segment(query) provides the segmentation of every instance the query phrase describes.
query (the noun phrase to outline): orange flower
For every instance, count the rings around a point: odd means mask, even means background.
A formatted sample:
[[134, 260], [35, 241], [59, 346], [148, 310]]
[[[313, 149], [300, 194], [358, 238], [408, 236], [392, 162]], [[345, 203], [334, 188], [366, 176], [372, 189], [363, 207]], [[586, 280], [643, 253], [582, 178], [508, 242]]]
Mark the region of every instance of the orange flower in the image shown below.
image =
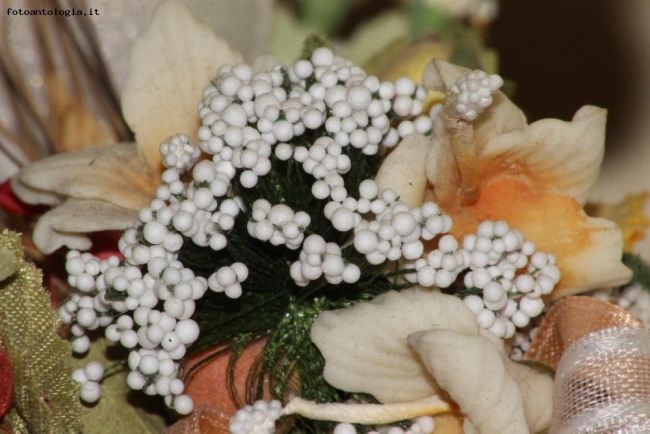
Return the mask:
[[[562, 277], [551, 297], [556, 298], [596, 288], [625, 284], [631, 277], [631, 271], [621, 263], [623, 243], [619, 227], [608, 220], [588, 217], [582, 209], [589, 191], [597, 178], [604, 151], [605, 110], [591, 106], [582, 107], [570, 122], [553, 119], [544, 119], [528, 125], [522, 112], [502, 93], [496, 92], [491, 105], [473, 121], [463, 120], [456, 111], [451, 97], [447, 99], [434, 123], [433, 137], [429, 139], [415, 134], [407, 137], [385, 160], [377, 176], [377, 181], [381, 188], [393, 188], [404, 202], [415, 207], [427, 199], [435, 202], [454, 220], [452, 234], [459, 238], [474, 231], [482, 220], [505, 220], [512, 227], [518, 229], [541, 250], [555, 254]], [[423, 79], [426, 87], [450, 95], [451, 86], [471, 71], [440, 60], [435, 60], [425, 68]]]

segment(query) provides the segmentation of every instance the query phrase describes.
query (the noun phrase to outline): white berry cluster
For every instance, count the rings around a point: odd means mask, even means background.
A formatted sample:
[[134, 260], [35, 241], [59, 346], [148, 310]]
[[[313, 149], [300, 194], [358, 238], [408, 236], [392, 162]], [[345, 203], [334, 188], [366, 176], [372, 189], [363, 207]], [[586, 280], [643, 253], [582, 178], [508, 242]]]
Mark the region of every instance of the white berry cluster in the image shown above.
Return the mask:
[[[183, 394], [184, 384], [177, 376], [180, 368], [178, 362], [169, 354], [182, 346], [183, 339], [178, 336], [186, 336], [182, 331], [178, 330], [178, 334], [174, 336], [167, 333], [162, 340], [163, 349], [150, 349], [142, 348], [129, 354], [128, 365], [131, 370], [127, 377], [127, 385], [134, 390], [141, 390], [148, 395], [159, 395], [165, 397], [165, 403], [176, 410], [180, 414], [189, 414], [193, 408], [193, 403], [190, 397]], [[198, 327], [186, 322], [191, 333], [198, 337]]]
[[[187, 347], [197, 339], [199, 334], [198, 324], [190, 318], [194, 312], [194, 300], [200, 298], [207, 289], [207, 282], [202, 278], [197, 278], [191, 270], [182, 267], [179, 261], [167, 257], [155, 256], [149, 261], [145, 273], [139, 266], [128, 265], [129, 257], [122, 265], [117, 257], [101, 260], [72, 250], [68, 255], [67, 269], [70, 273], [70, 279], [78, 285], [81, 280], [83, 290], [72, 294], [59, 310], [62, 321], [72, 324], [72, 345], [75, 352], [82, 353], [88, 350], [89, 340], [84, 330], [93, 330], [100, 326], [106, 327], [105, 336], [131, 350], [129, 361], [130, 373], [126, 381], [133, 389], [144, 389], [145, 393], [162, 395], [181, 415], [191, 411], [192, 405], [190, 398], [182, 394], [184, 384], [178, 379], [179, 361], [184, 357]], [[90, 384], [77, 372], [76, 379], [84, 384], [81, 389], [81, 400], [90, 403], [99, 399], [99, 387], [93, 371], [84, 373]], [[89, 264], [96, 265], [99, 271], [93, 276], [92, 283], [85, 283]]]
[[[449, 288], [464, 271], [464, 284], [467, 289], [478, 294], [467, 295], [463, 300], [476, 315], [480, 326], [503, 338], [513, 337], [516, 328], [526, 327], [531, 319], [540, 315], [545, 306], [542, 296], [550, 294], [560, 277], [554, 256], [536, 251], [534, 243], [525, 241], [520, 231], [511, 230], [505, 221], [483, 221], [477, 228], [476, 234], [465, 235], [462, 245], [451, 235], [442, 235], [438, 241], [438, 248], [429, 252], [426, 256], [407, 263], [406, 267], [415, 271], [404, 276], [408, 281], [426, 287]], [[451, 223], [447, 216], [434, 214], [438, 219], [431, 229], [435, 235], [443, 234], [451, 229]], [[424, 204], [423, 208], [430, 206], [437, 208], [432, 204]]]
[[[377, 154], [380, 145], [395, 146], [399, 139], [399, 133], [391, 124], [390, 116], [411, 117], [419, 115], [427, 92], [421, 86], [417, 86], [409, 79], [400, 79], [397, 83], [381, 82], [375, 77], [367, 76], [363, 70], [349, 61], [335, 56], [328, 48], [319, 48], [312, 53], [310, 60], [301, 60], [286, 68], [278, 66], [269, 71], [255, 74], [248, 65], [226, 65], [220, 68], [214, 84], [205, 89], [199, 108], [202, 125], [198, 133], [202, 150], [215, 156], [214, 161], [240, 171], [239, 180], [244, 187], [251, 188], [257, 184], [258, 177], [265, 175], [271, 170], [270, 156], [274, 145], [276, 158], [284, 161], [292, 157], [309, 167], [324, 166], [326, 171], [349, 171], [349, 160], [339, 149], [351, 146], [368, 155]], [[293, 147], [288, 143], [308, 131], [322, 130], [331, 143], [336, 143], [339, 147], [315, 146], [309, 150], [305, 147]], [[428, 132], [432, 125], [425, 120], [416, 122], [420, 132]], [[317, 169], [315, 176], [318, 180], [326, 174], [320, 176]]]
[[247, 405], [237, 411], [230, 421], [229, 429], [231, 434], [271, 434], [275, 432], [275, 421], [279, 419], [284, 413], [281, 403], [277, 399], [269, 402], [260, 400], [251, 405]]
[[[407, 429], [397, 426], [383, 426], [378, 428], [378, 430], [368, 431], [368, 434], [377, 434], [381, 433], [396, 434], [430, 434], [435, 432], [436, 425], [433, 417], [427, 416], [423, 416], [413, 420], [411, 426]], [[355, 426], [349, 423], [340, 423], [334, 429], [333, 434], [358, 434]]]
[[503, 79], [497, 75], [489, 75], [482, 71], [478, 70], [472, 72], [467, 75], [460, 78], [452, 85], [449, 92], [451, 99], [449, 103], [458, 114], [460, 118], [469, 122], [475, 120], [482, 112], [486, 108], [492, 104], [492, 94], [496, 92], [503, 84]]
[[290, 249], [294, 250], [300, 247], [304, 239], [304, 232], [311, 221], [311, 217], [307, 213], [300, 211], [295, 213], [289, 206], [282, 204], [272, 206], [266, 199], [259, 199], [252, 204], [252, 219], [248, 222], [247, 227], [248, 233], [253, 237], [263, 241], [268, 241], [275, 246], [284, 244]]
[[528, 350], [530, 346], [538, 331], [538, 327], [529, 327], [523, 330], [518, 330], [511, 339], [510, 346], [509, 357], [514, 360], [522, 360], [524, 355]]
[[306, 286], [312, 281], [324, 276], [328, 283], [336, 285], [342, 282], [351, 283], [358, 281], [361, 273], [357, 265], [345, 262], [342, 256], [341, 248], [335, 243], [328, 243], [319, 235], [314, 234], [308, 237], [303, 244], [303, 249], [300, 253], [299, 260], [293, 263], [290, 269], [290, 274], [297, 286]]
[[551, 293], [560, 278], [560, 274], [553, 255], [536, 251], [534, 243], [524, 240], [523, 235], [518, 230], [511, 230], [504, 221], [495, 222], [485, 221], [478, 226], [476, 234], [467, 235], [463, 241], [463, 248], [469, 253], [470, 271], [464, 276], [465, 287], [480, 291], [482, 295], [468, 295], [464, 300], [477, 316], [480, 325], [502, 338], [508, 338], [514, 335], [515, 328], [525, 328], [532, 318], [539, 316], [545, 307], [542, 297]]
[[240, 284], [247, 279], [249, 271], [245, 264], [237, 262], [229, 266], [224, 266], [220, 268], [208, 278], [208, 285], [210, 289], [218, 293], [222, 292], [231, 299], [239, 298], [242, 294], [243, 290]]
[[79, 368], [74, 371], [72, 375], [72, 379], [80, 383], [80, 396], [81, 400], [89, 404], [92, 404], [98, 401], [101, 395], [100, 383], [104, 375], [104, 368], [100, 362], [95, 361], [91, 361], [83, 368]]
[[183, 135], [177, 135], [170, 138], [161, 144], [160, 148], [163, 164], [167, 167], [175, 169], [182, 173], [186, 172], [190, 167], [194, 166], [200, 155], [200, 149], [190, 142], [189, 136]]

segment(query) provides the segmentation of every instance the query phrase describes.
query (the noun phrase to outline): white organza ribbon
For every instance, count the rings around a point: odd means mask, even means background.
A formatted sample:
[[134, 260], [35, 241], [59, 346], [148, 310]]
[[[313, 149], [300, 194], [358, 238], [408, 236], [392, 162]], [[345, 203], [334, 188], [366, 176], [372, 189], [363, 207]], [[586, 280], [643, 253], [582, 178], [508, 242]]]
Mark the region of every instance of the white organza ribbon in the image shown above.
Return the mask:
[[573, 343], [565, 352], [557, 368], [555, 380], [553, 421], [550, 434], [575, 434], [590, 433], [607, 434], [650, 433], [650, 331], [642, 328], [614, 327], [591, 333]]

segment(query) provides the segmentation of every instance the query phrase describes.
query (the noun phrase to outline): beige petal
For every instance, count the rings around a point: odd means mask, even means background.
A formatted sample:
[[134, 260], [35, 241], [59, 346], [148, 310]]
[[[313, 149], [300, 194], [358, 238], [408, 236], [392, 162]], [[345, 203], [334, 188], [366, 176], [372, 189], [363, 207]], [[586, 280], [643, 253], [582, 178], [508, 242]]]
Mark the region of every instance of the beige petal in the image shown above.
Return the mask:
[[33, 234], [33, 240], [37, 247], [45, 254], [50, 254], [64, 245], [71, 249], [86, 250], [92, 246], [90, 239], [86, 237], [85, 233], [108, 230], [123, 230], [132, 225], [137, 218], [138, 211], [119, 207], [107, 202], [99, 200], [87, 200], [69, 199], [61, 205], [48, 212], [41, 217], [35, 227]]
[[[619, 286], [628, 283], [632, 277], [632, 271], [622, 263], [623, 243], [620, 228], [614, 223], [604, 219], [587, 217], [582, 226], [583, 237], [588, 241], [583, 244], [590, 244], [590, 248], [574, 249], [569, 255], [562, 251], [558, 252], [557, 256], [563, 255], [563, 262], [561, 270], [562, 275], [560, 285], [552, 292], [552, 300], [594, 289]], [[548, 251], [553, 252], [550, 248]]]
[[324, 379], [335, 387], [346, 391], [370, 393], [382, 403], [409, 402], [436, 395], [440, 390], [409, 347], [406, 338], [409, 333], [436, 328], [450, 328], [470, 333], [478, 333], [478, 326], [474, 315], [461, 300], [455, 297], [417, 287], [399, 292], [393, 291], [380, 295], [371, 302], [359, 303], [349, 308], [321, 313], [311, 328], [311, 339], [325, 357]]
[[251, 62], [257, 57], [268, 50], [270, 34], [274, 23], [272, 13], [275, 0], [236, 1], [228, 0], [189, 0], [188, 4], [194, 16], [209, 26], [218, 35], [228, 40], [234, 49], [244, 54], [246, 62]]
[[20, 172], [11, 179], [11, 186], [12, 190], [20, 200], [26, 203], [35, 205], [39, 204], [52, 206], [60, 204], [64, 200], [64, 196], [54, 193], [32, 188], [24, 184], [20, 179]]
[[528, 434], [521, 396], [517, 384], [507, 373], [500, 353], [491, 341], [476, 333], [468, 334], [460, 331], [436, 329], [418, 332], [409, 336], [408, 341], [418, 354], [428, 370], [435, 378], [438, 383], [459, 406], [461, 411], [481, 434]]
[[148, 28], [134, 44], [130, 54], [129, 74], [122, 97], [122, 108], [124, 117], [135, 134], [137, 143], [148, 164], [160, 169], [159, 145], [168, 137], [182, 132], [196, 141], [196, 132], [200, 124], [197, 107], [204, 89], [216, 75], [217, 69], [224, 64], [241, 62], [241, 55], [232, 50], [225, 41], [219, 38], [205, 25], [198, 22], [182, 2], [174, 0], [166, 0], [156, 11]]
[[36, 162], [24, 168], [17, 175], [14, 185], [21, 185], [15, 192], [27, 201], [39, 198], [30, 193], [42, 192], [41, 199], [48, 204], [53, 204], [50, 193], [58, 195], [78, 198], [99, 199], [124, 208], [138, 210], [147, 205], [154, 196], [160, 181], [138, 155], [137, 148], [132, 144], [117, 144], [91, 149], [76, 151], [55, 155]]
[[553, 398], [553, 378], [549, 375], [544, 374], [522, 364], [512, 361], [504, 356], [504, 362], [506, 370], [517, 384], [522, 397], [524, 412], [528, 427], [531, 433], [537, 433], [545, 431], [550, 427], [552, 420]]
[[604, 154], [606, 111], [593, 106], [584, 106], [575, 115], [571, 122], [549, 119], [540, 120], [521, 130], [503, 134], [491, 140], [479, 154], [482, 179], [490, 178], [501, 174], [525, 178], [534, 191], [544, 191], [553, 190], [576, 198], [581, 204], [585, 203], [589, 191], [597, 179], [601, 162]]
[[396, 148], [384, 160], [375, 178], [380, 190], [391, 188], [398, 194], [399, 200], [411, 207], [417, 207], [422, 204], [427, 186], [425, 159], [430, 143], [429, 139], [419, 134], [412, 134], [404, 138]]

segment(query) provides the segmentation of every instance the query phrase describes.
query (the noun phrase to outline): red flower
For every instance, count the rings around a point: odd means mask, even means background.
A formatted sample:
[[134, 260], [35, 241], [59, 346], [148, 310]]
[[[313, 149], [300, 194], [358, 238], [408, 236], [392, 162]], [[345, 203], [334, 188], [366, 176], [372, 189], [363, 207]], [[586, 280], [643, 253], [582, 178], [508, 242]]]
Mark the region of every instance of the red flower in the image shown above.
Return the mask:
[[47, 206], [39, 205], [30, 205], [20, 200], [13, 192], [11, 186], [11, 178], [9, 178], [0, 184], [0, 208], [11, 214], [19, 216], [31, 216], [42, 213], [49, 208]]
[[11, 406], [12, 400], [14, 393], [14, 379], [13, 368], [8, 356], [4, 351], [0, 351], [0, 418], [2, 418]]

